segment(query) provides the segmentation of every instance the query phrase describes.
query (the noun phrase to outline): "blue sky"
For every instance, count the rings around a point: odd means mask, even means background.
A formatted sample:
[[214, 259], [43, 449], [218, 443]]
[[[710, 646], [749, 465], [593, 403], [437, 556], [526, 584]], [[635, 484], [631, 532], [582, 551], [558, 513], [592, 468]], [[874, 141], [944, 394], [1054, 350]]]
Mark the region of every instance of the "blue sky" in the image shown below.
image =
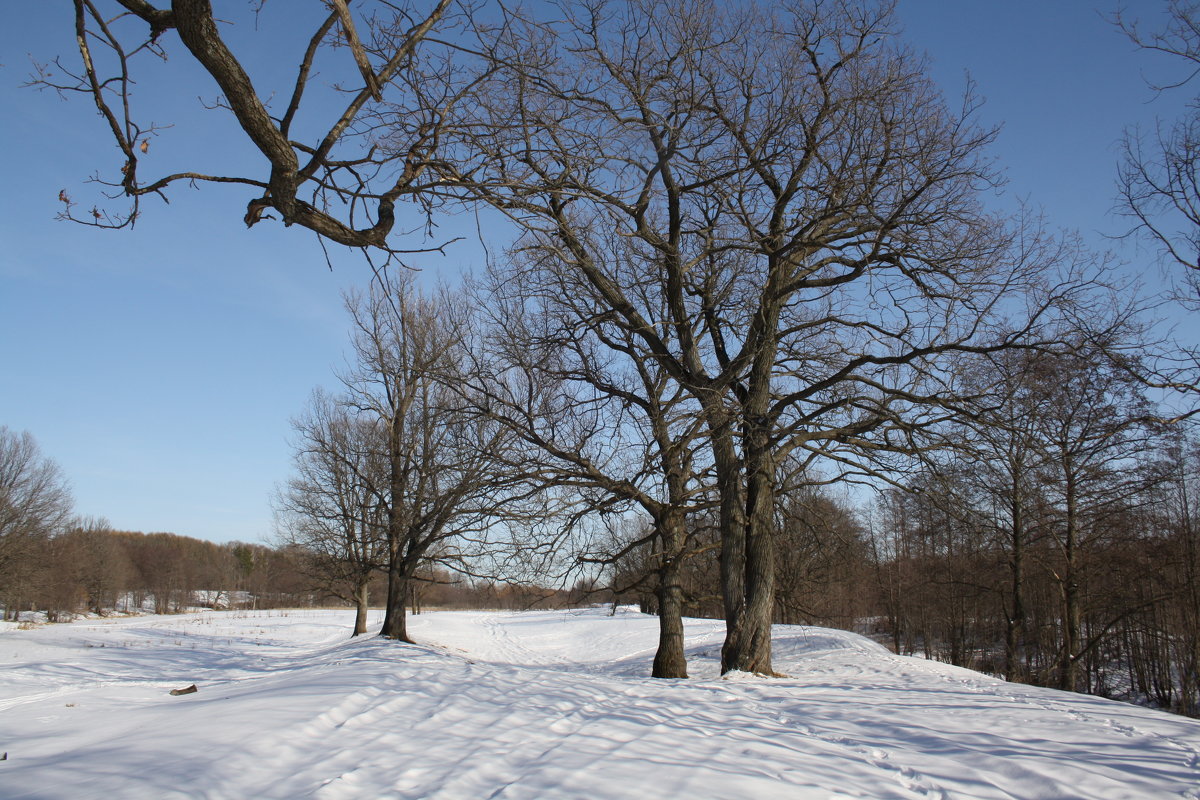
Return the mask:
[[[151, 200], [135, 231], [102, 232], [56, 221], [59, 189], [83, 196], [83, 182], [96, 168], [116, 163], [104, 130], [83, 97], [64, 103], [52, 93], [20, 88], [31, 72], [29, 55], [42, 60], [72, 48], [71, 14], [67, 0], [41, 1], [16, 5], [21, 22], [0, 29], [0, 148], [5, 186], [0, 196], [0, 425], [30, 431], [71, 480], [78, 513], [104, 516], [118, 529], [173, 532], [218, 541], [263, 539], [271, 535], [270, 494], [289, 475], [289, 418], [301, 411], [312, 388], [334, 384], [334, 369], [342, 364], [347, 332], [339, 291], [368, 281], [366, 265], [352, 255], [335, 253], [332, 271], [311, 233], [264, 223], [248, 231], [241, 221], [248, 193], [221, 187], [174, 190], [169, 207]], [[1152, 125], [1155, 114], [1171, 118], [1186, 98], [1184, 92], [1154, 99], [1144, 78], [1172, 74], [1170, 60], [1139, 52], [1104, 20], [1117, 6], [1083, 0], [900, 0], [899, 13], [911, 45], [930, 54], [933, 73], [951, 96], [960, 94], [969, 73], [986, 102], [979, 118], [1004, 127], [993, 152], [1010, 179], [1004, 204], [1019, 196], [1043, 208], [1053, 225], [1079, 230], [1097, 249], [1112, 249], [1149, 283], [1158, 280], [1151, 253], [1107, 238], [1124, 224], [1109, 214], [1115, 193], [1116, 143], [1128, 124]], [[202, 143], [169, 130], [152, 144], [153, 166], [247, 156], [236, 131], [219, 113], [199, 110], [182, 48], [175, 42], [172, 82], [146, 82], [140, 90], [154, 99], [159, 121], [202, 126]], [[429, 274], [451, 277], [478, 261], [479, 245], [464, 243], [441, 255], [414, 260]], [[1125, 6], [1154, 25], [1164, 3], [1148, 0]], [[321, 5], [315, 0], [287, 0], [287, 15], [298, 25], [297, 11]], [[248, 59], [259, 68], [268, 66], [272, 52], [261, 49]]]

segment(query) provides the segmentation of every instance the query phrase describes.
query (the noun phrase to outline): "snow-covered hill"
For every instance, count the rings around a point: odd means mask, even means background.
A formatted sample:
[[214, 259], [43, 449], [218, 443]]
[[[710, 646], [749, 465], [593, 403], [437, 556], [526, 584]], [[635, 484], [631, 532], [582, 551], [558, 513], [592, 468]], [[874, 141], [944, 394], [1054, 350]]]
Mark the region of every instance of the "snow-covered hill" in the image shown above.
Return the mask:
[[[426, 645], [407, 646], [372, 638], [347, 640], [350, 613], [321, 611], [227, 612], [107, 620], [0, 633], [0, 752], [0, 798], [540, 798], [942, 798], [1099, 799], [1200, 798], [1200, 722], [1100, 699], [1005, 683], [970, 671], [895, 655], [854, 634], [816, 628], [776, 627], [776, 668], [793, 677], [782, 679], [716, 675], [722, 623], [695, 619], [687, 625], [692, 680], [658, 681], [647, 678], [657, 620], [631, 612], [440, 612], [413, 618], [410, 631]], [[175, 697], [167, 691], [195, 683], [197, 693]]]

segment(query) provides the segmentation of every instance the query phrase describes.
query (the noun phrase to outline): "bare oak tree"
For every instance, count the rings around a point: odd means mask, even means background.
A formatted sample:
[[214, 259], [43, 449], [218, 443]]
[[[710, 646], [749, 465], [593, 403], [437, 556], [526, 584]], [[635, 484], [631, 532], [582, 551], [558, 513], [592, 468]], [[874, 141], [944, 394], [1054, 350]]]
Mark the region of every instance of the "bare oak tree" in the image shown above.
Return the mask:
[[1111, 363], [1099, 349], [1083, 347], [1068, 355], [1042, 359], [1034, 365], [1032, 399], [1037, 409], [1034, 424], [1042, 454], [1041, 487], [1049, 518], [1046, 532], [1055, 545], [1052, 572], [1062, 601], [1061, 636], [1055, 676], [1058, 689], [1079, 691], [1080, 663], [1084, 655], [1099, 642], [1100, 636], [1087, 636], [1083, 624], [1087, 559], [1115, 531], [1110, 522], [1143, 496], [1156, 476], [1138, 467], [1157, 444], [1146, 422], [1152, 418], [1142, 385], [1131, 376], [1131, 371]]
[[1014, 682], [1028, 677], [1022, 651], [1028, 631], [1027, 594], [1028, 552], [1037, 533], [1038, 471], [1045, 464], [1037, 432], [1037, 405], [1032, 386], [1036, 355], [1024, 350], [966, 361], [962, 366], [980, 388], [972, 411], [958, 420], [966, 426], [966, 435], [960, 438], [956, 454], [962, 465], [962, 490], [948, 498], [960, 514], [981, 506], [987, 511], [976, 516], [985, 536], [1004, 557], [1008, 575], [1007, 587], [999, 591], [1004, 605], [1004, 678]]
[[[424, 59], [420, 51], [431, 31], [451, 16], [451, 0], [416, 3], [329, 1], [306, 35], [287, 43], [296, 65], [289, 81], [272, 86], [275, 64], [255, 76], [246, 52], [235, 54], [227, 33], [263, 27], [257, 34], [278, 41], [280, 27], [304, 15], [289, 4], [247, 2], [236, 22], [216, 17], [210, 0], [73, 0], [77, 59], [60, 56], [39, 70], [32, 83], [64, 93], [85, 95], [95, 106], [118, 153], [117, 170], [98, 173], [94, 180], [107, 189], [106, 199], [82, 212], [65, 188], [60, 194], [64, 217], [93, 226], [119, 228], [135, 224], [145, 196], [166, 197], [176, 184], [218, 183], [245, 186], [254, 192], [243, 213], [248, 227], [275, 215], [286, 225], [298, 225], [340, 245], [394, 252], [388, 240], [396, 223], [397, 202], [426, 199], [427, 162], [436, 147], [441, 114], [457, 100], [446, 95], [423, 109], [411, 105], [410, 84], [431, 70], [449, 69], [438, 57]], [[210, 172], [192, 167], [148, 176], [151, 143], [171, 125], [148, 122], [158, 116], [154, 107], [142, 108], [134, 85], [158, 78], [181, 80], [169, 70], [168, 53], [177, 43], [211, 81], [196, 85], [170, 87], [171, 92], [201, 96], [220, 91], [213, 109], [230, 113], [262, 165], [258, 171]], [[406, 108], [379, 128], [380, 109]], [[125, 197], [130, 204], [124, 211], [108, 210], [106, 201]], [[238, 147], [230, 147], [222, 165], [236, 170]], [[324, 86], [317, 78], [323, 71], [338, 83]], [[200, 131], [186, 128], [171, 135], [198, 136]], [[286, 99], [273, 107], [272, 97]]]
[[583, 276], [595, 316], [624, 329], [639, 351], [689, 394], [704, 421], [720, 502], [721, 555], [727, 629], [722, 669], [771, 673], [770, 625], [774, 608], [774, 499], [783, 458], [817, 461], [894, 446], [911, 419], [950, 391], [939, 374], [946, 353], [1011, 347], [1021, 336], [1035, 336], [1044, 314], [1079, 284], [1049, 276], [1064, 251], [1030, 227], [1013, 226], [986, 213], [977, 198], [993, 182], [983, 151], [992, 134], [972, 124], [973, 99], [950, 107], [926, 75], [924, 62], [896, 42], [890, 4], [794, 2], [779, 9], [732, 8], [701, 1], [677, 4], [644, 0], [625, 4], [585, 3], [565, 9], [562, 21], [540, 25], [514, 23], [483, 34], [492, 69], [471, 114], [448, 126], [447, 167], [472, 196], [506, 213], [524, 230], [519, 246], [545, 264]]

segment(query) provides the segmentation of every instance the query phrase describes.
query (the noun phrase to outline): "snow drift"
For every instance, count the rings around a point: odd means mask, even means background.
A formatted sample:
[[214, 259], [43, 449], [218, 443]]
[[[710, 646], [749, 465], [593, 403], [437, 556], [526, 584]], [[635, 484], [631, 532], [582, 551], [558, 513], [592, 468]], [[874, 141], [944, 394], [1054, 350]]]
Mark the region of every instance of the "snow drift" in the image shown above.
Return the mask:
[[[351, 612], [305, 611], [224, 612], [90, 621], [0, 634], [0, 752], [0, 798], [20, 798], [567, 798], [689, 797], [704, 798], [1131, 798], [1200, 798], [1200, 722], [1102, 699], [1012, 684], [958, 668], [895, 655], [854, 633], [777, 625], [775, 666], [792, 677], [718, 676], [721, 622], [688, 620], [689, 681], [648, 679], [658, 621], [633, 612], [440, 612], [414, 617], [410, 630], [423, 644], [403, 645], [374, 638], [347, 639]], [[167, 692], [193, 684], [199, 691], [177, 697]]]

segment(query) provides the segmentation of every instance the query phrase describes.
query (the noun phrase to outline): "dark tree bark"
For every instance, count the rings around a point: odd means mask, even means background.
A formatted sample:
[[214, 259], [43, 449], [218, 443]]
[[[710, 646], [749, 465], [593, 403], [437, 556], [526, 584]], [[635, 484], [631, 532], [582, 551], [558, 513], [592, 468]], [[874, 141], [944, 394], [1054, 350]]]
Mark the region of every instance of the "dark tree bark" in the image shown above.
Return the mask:
[[1023, 681], [1027, 674], [1021, 650], [1027, 627], [1027, 614], [1025, 606], [1025, 579], [1026, 569], [1025, 548], [1026, 540], [1024, 506], [1021, 498], [1014, 493], [1010, 506], [1010, 523], [1008, 531], [1009, 553], [1008, 561], [1010, 574], [1010, 609], [1006, 619], [1005, 640], [1004, 678], [1009, 681]]
[[[683, 610], [683, 591], [680, 579], [680, 558], [664, 558], [658, 573], [659, 585], [657, 590], [659, 626], [659, 639], [652, 666], [652, 676], [658, 678], [687, 678], [687, 663], [684, 645]], [[681, 549], [672, 535], [664, 536], [665, 548], [677, 551]]]
[[[141, 198], [151, 195], [163, 196], [176, 183], [224, 183], [254, 188], [256, 195], [245, 207], [244, 220], [249, 227], [275, 215], [286, 225], [298, 225], [342, 246], [374, 249], [389, 254], [400, 252], [389, 240], [396, 222], [395, 204], [403, 198], [430, 199], [427, 176], [440, 115], [455, 99], [443, 97], [437, 107], [408, 107], [405, 123], [378, 130], [371, 121], [385, 101], [389, 109], [414, 99], [407, 86], [417, 53], [437, 25], [448, 23], [452, 0], [435, 0], [424, 10], [383, 1], [356, 5], [357, 18], [342, 0], [332, 4], [323, 18], [313, 20], [311, 34], [293, 43], [302, 55], [290, 86], [259, 87], [222, 36], [210, 0], [176, 0], [163, 8], [146, 0], [74, 0], [78, 63], [56, 57], [53, 69], [43, 67], [32, 83], [91, 98], [120, 154], [120, 177], [95, 181], [116, 189], [132, 203], [127, 211], [109, 211], [102, 201], [82, 215], [65, 189], [59, 195], [64, 204], [62, 217], [96, 227], [117, 228], [132, 226], [141, 213]], [[137, 76], [161, 69], [172, 32], [222, 93], [218, 106], [232, 115], [245, 138], [265, 163], [261, 173], [222, 175], [185, 170], [147, 179], [142, 176], [151, 139], [169, 127], [139, 123], [139, 114], [152, 115], [153, 109], [141, 109], [132, 89]], [[333, 86], [314, 85], [322, 66], [337, 75], [345, 70], [337, 48], [341, 40], [349, 43], [361, 88], [344, 92]], [[264, 35], [278, 35], [271, 4], [251, 12], [247, 3], [246, 25], [264, 24]], [[262, 99], [276, 93], [290, 100], [281, 115], [268, 109]], [[179, 87], [183, 94], [206, 95], [212, 86]], [[378, 141], [385, 137], [394, 147], [382, 157]], [[323, 124], [311, 124], [317, 111], [329, 115]], [[123, 14], [142, 21], [145, 27], [130, 25]], [[333, 208], [350, 208], [348, 216], [338, 217]]]
[[364, 581], [355, 588], [355, 596], [354, 601], [356, 614], [352, 636], [366, 635], [368, 628], [367, 624], [369, 611], [369, 585], [368, 581]]

